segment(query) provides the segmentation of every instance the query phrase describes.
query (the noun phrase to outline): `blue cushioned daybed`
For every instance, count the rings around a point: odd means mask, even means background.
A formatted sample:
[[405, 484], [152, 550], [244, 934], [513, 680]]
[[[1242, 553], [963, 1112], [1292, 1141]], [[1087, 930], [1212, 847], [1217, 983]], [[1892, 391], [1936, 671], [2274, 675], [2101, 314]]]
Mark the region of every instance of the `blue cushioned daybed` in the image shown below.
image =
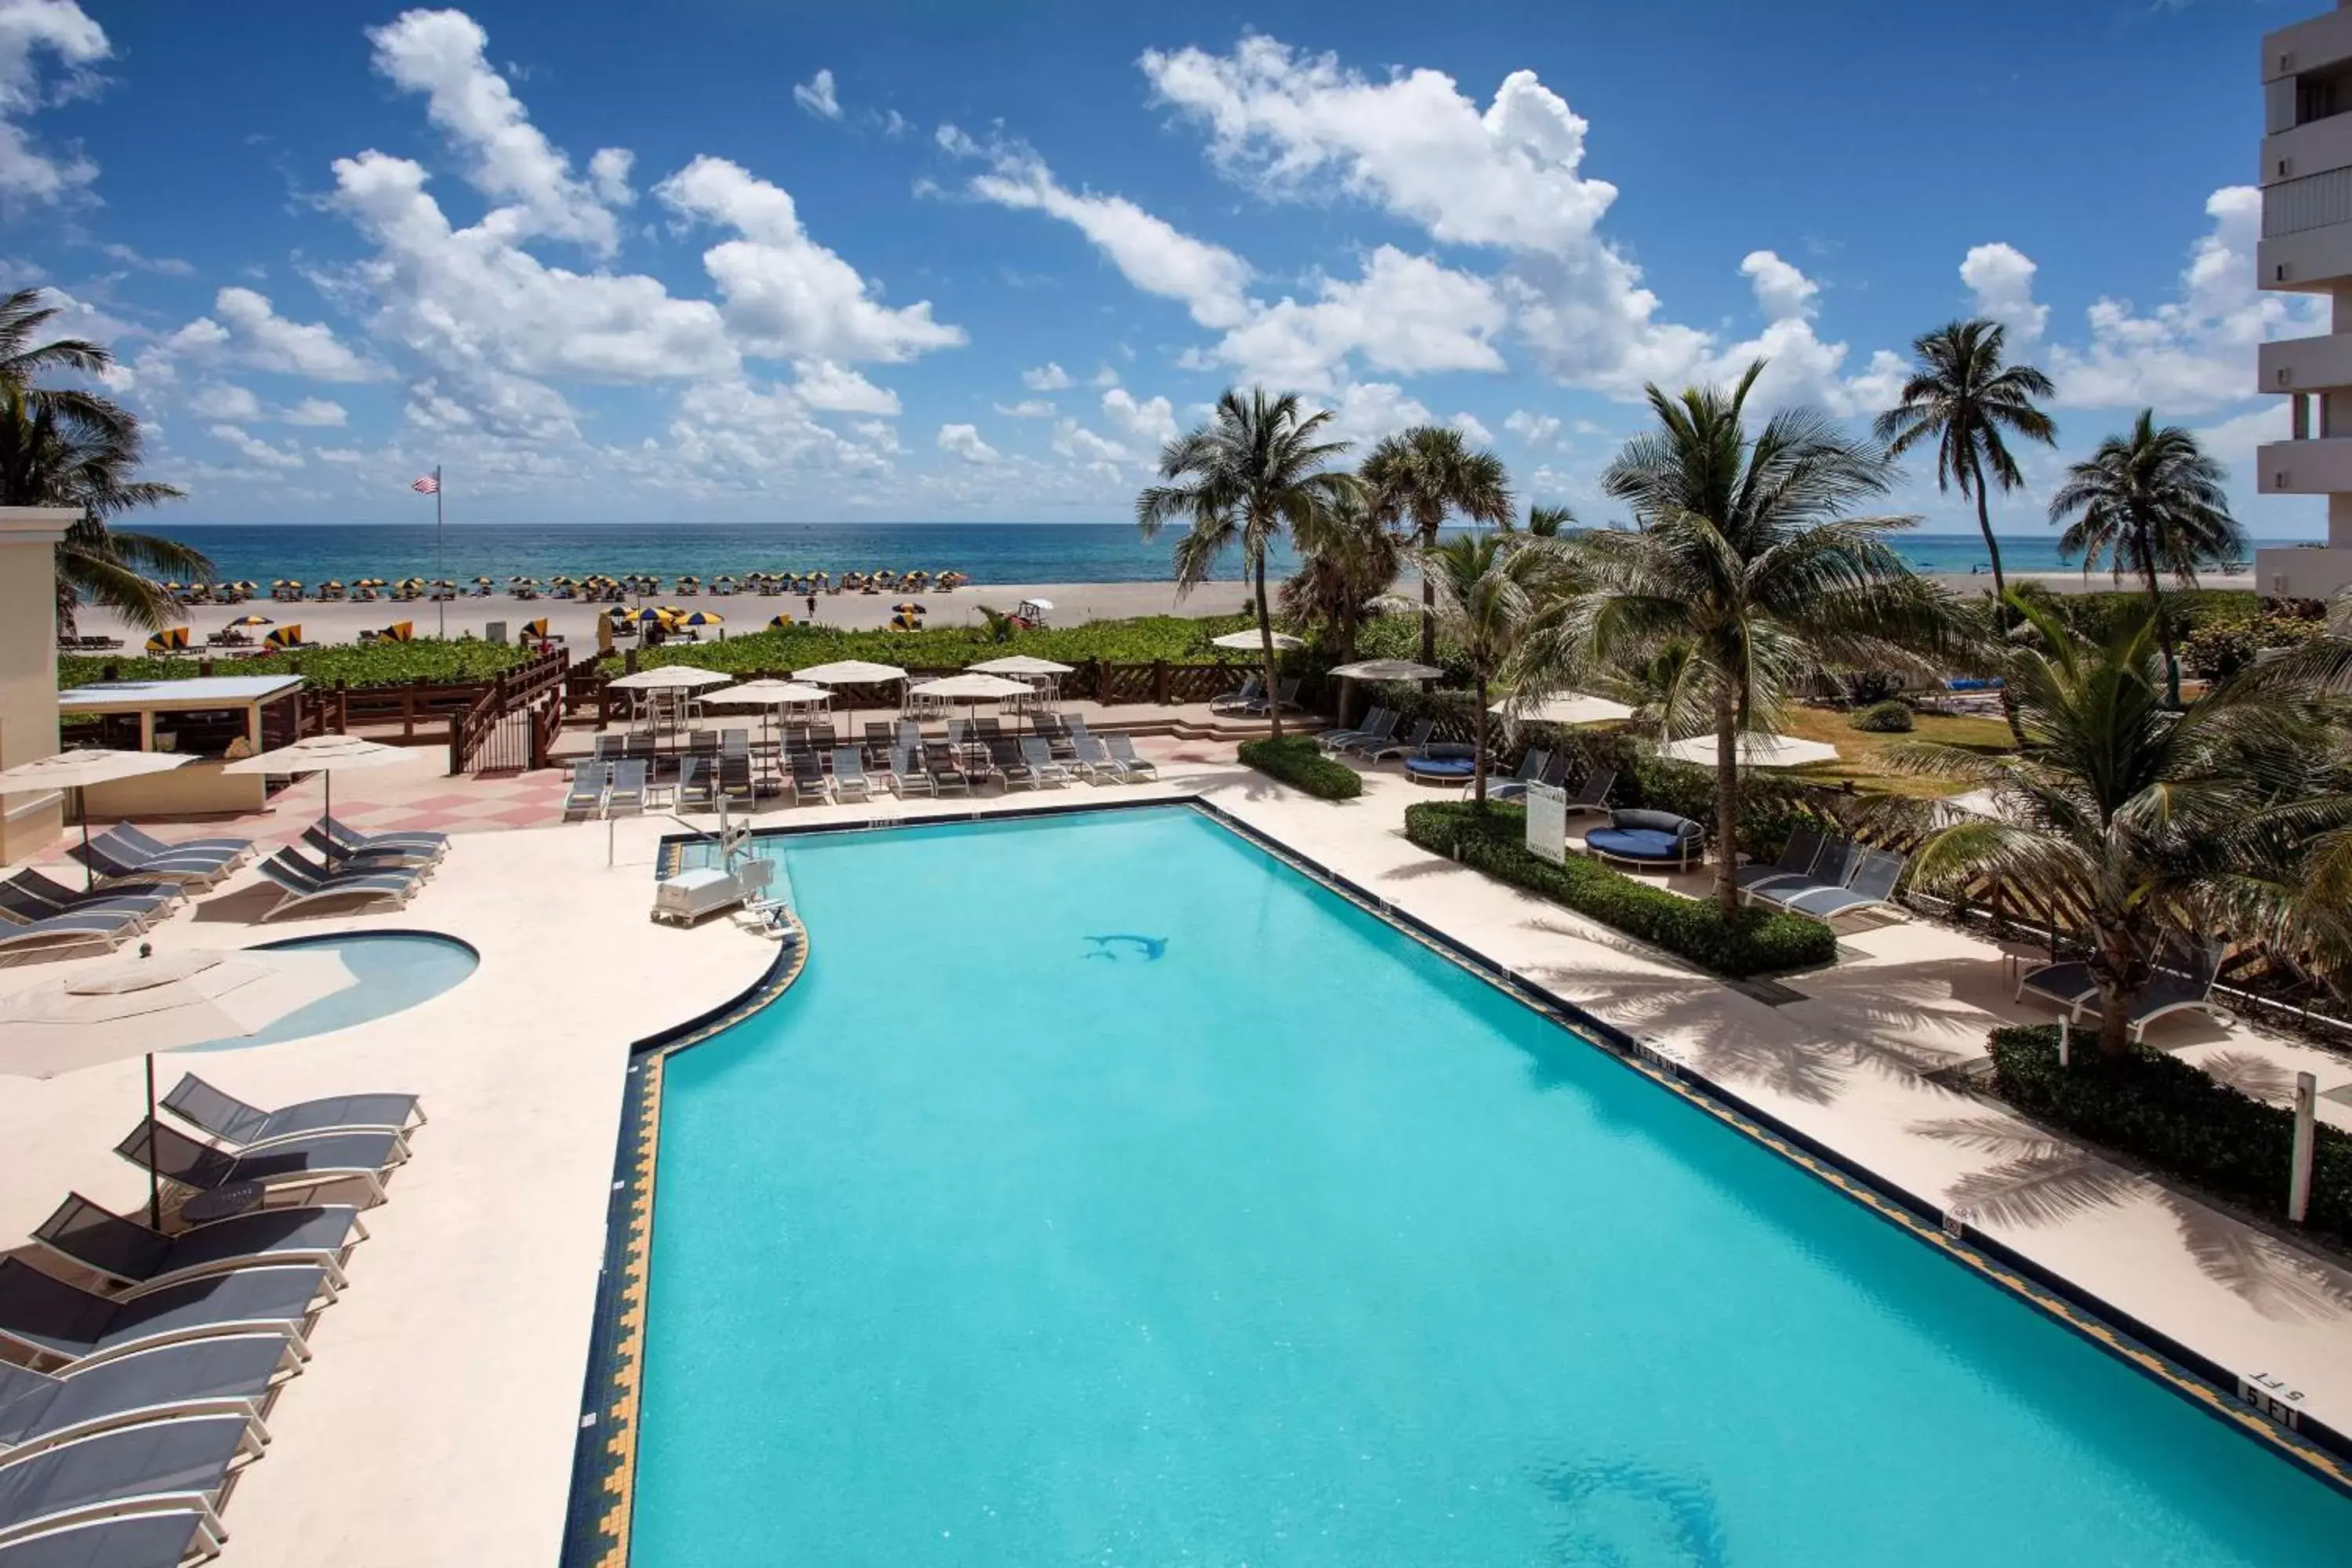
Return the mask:
[[1704, 859], [1705, 830], [1700, 824], [1667, 812], [1639, 809], [1612, 810], [1610, 825], [1587, 831], [1583, 840], [1589, 852], [1604, 860], [1657, 868], [1687, 869]]

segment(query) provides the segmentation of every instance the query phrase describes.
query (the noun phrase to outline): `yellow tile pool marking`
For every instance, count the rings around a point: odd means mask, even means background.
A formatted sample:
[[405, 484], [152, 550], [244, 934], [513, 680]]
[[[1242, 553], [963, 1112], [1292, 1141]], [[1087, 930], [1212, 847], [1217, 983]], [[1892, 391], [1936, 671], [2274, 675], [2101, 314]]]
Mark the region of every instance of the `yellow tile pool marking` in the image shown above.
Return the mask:
[[[665, 1066], [668, 1056], [709, 1039], [765, 1007], [790, 988], [805, 968], [809, 944], [806, 930], [791, 911], [782, 912], [790, 924], [791, 954], [782, 971], [771, 976], [726, 1012], [678, 1037], [645, 1052], [640, 1066], [638, 1134], [629, 1176], [627, 1240], [620, 1264], [623, 1275], [610, 1376], [613, 1398], [601, 1414], [608, 1434], [604, 1444], [608, 1468], [599, 1486], [610, 1503], [598, 1523], [606, 1544], [594, 1560], [598, 1568], [625, 1568], [628, 1559], [650, 1279], [650, 1258]], [[679, 847], [674, 843], [664, 846], [660, 875], [675, 874]]]

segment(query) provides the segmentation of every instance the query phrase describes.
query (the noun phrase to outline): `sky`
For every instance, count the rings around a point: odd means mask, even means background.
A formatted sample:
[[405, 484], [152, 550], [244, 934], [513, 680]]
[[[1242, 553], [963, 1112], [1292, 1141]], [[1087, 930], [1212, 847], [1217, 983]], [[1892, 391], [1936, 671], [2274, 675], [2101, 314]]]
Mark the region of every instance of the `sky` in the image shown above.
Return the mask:
[[[2252, 496], [2253, 444], [2285, 435], [2284, 400], [2253, 395], [2255, 343], [2326, 330], [2309, 300], [2254, 289], [2259, 36], [2324, 8], [2319, 0], [1989, 0], [1960, 9], [1847, 0], [1766, 7], [1734, 0], [1155, 7], [1034, 3], [782, 6], [757, 0], [488, 4], [435, 11], [331, 0], [207, 5], [124, 0], [0, 0], [0, 285], [51, 289], [63, 328], [112, 346], [111, 390], [150, 424], [150, 473], [185, 487], [176, 522], [429, 521], [408, 481], [442, 466], [452, 521], [1122, 521], [1165, 442], [1234, 384], [1299, 392], [1360, 445], [1413, 422], [1454, 423], [1505, 458], [1519, 497], [1612, 521], [1597, 476], [1644, 418], [1643, 387], [1725, 380], [1761, 355], [1760, 406], [1809, 404], [1863, 424], [1891, 399], [1917, 334], [1966, 314], [1990, 315], [2056, 384], [2060, 446], [2026, 458], [2027, 487], [1996, 504], [1998, 529], [2037, 535], [2062, 469], [2149, 405], [2229, 463], [2240, 521], [2255, 538], [2317, 536], [2317, 500]], [[1889, 506], [1952, 530], [1974, 519], [1916, 460]]]

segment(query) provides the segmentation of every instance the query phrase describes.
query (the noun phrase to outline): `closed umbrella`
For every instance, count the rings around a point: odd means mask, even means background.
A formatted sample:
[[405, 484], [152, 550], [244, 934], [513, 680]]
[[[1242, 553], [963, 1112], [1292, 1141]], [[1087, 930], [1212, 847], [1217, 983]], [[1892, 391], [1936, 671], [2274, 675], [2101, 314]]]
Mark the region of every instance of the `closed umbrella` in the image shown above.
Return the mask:
[[321, 825], [331, 816], [331, 779], [335, 772], [364, 770], [394, 765], [409, 754], [402, 749], [353, 736], [324, 734], [304, 738], [282, 747], [223, 764], [223, 773], [292, 775], [304, 773], [318, 773], [324, 778]]
[[[1757, 731], [1738, 736], [1738, 762], [1741, 766], [1793, 767], [1835, 760], [1840, 754], [1833, 745], [1785, 735]], [[1689, 737], [1660, 746], [1660, 754], [1670, 759], [1713, 767], [1719, 758], [1717, 738], [1712, 734]]]
[[[30, 987], [0, 1005], [0, 1074], [43, 1079], [133, 1057], [144, 1057], [147, 1111], [151, 1125], [155, 1113], [154, 1052], [248, 1037], [357, 981], [340, 953], [289, 950], [187, 951], [152, 957], [143, 944], [139, 958], [111, 961], [68, 977]], [[151, 1177], [150, 1227], [161, 1228], [160, 1184], [151, 1135], [147, 1162]]]
[[[65, 751], [0, 772], [0, 795], [42, 793], [68, 789], [83, 789], [90, 785], [174, 769], [194, 759], [188, 754], [106, 750], [90, 748]], [[86, 849], [89, 837], [86, 801], [80, 813], [82, 842]], [[85, 859], [86, 889], [94, 884], [94, 874]]]

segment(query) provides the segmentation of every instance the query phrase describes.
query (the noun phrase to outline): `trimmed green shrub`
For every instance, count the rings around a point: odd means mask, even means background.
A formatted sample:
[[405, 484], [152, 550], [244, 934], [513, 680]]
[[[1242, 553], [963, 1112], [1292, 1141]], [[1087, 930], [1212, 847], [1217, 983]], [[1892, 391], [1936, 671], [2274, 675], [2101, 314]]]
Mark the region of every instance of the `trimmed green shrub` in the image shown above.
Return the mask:
[[[100, 683], [110, 668], [119, 679], [138, 681], [197, 678], [205, 663], [212, 662], [214, 673], [245, 676], [299, 673], [315, 686], [332, 686], [340, 681], [354, 689], [398, 685], [419, 679], [440, 684], [488, 679], [532, 658], [530, 649], [475, 640], [419, 638], [405, 643], [341, 644], [235, 658], [175, 657], [152, 658], [134, 656], [58, 654], [58, 677], [60, 689]], [[402, 619], [416, 619], [413, 605], [389, 605]]]
[[[2219, 1082], [2193, 1065], [2141, 1045], [2111, 1060], [2099, 1056], [2094, 1034], [2077, 1030], [2074, 1063], [2058, 1066], [2056, 1025], [2000, 1027], [1990, 1037], [1999, 1095], [2027, 1115], [2145, 1161], [2163, 1171], [2263, 1214], [2284, 1217], [2290, 1170], [2294, 1115]], [[2317, 1126], [2308, 1226], [2342, 1241], [2352, 1237], [2352, 1135], [2323, 1123]]]
[[1265, 738], [1244, 742], [1238, 749], [1242, 763], [1326, 801], [1357, 798], [1362, 791], [1361, 776], [1353, 769], [1323, 754], [1311, 736], [1286, 736], [1279, 739]]
[[1799, 916], [1747, 908], [1727, 922], [1713, 901], [1691, 899], [1643, 882], [1572, 853], [1562, 866], [1539, 858], [1525, 849], [1525, 809], [1511, 804], [1492, 804], [1483, 815], [1467, 803], [1423, 803], [1407, 808], [1405, 835], [1414, 844], [1556, 902], [1726, 975], [1739, 976], [1823, 964], [1834, 959], [1835, 938], [1828, 926]]
[[1906, 733], [1915, 730], [1915, 716], [1908, 705], [1896, 699], [1878, 702], [1853, 714], [1849, 721], [1850, 727], [1855, 731], [1872, 733]]

